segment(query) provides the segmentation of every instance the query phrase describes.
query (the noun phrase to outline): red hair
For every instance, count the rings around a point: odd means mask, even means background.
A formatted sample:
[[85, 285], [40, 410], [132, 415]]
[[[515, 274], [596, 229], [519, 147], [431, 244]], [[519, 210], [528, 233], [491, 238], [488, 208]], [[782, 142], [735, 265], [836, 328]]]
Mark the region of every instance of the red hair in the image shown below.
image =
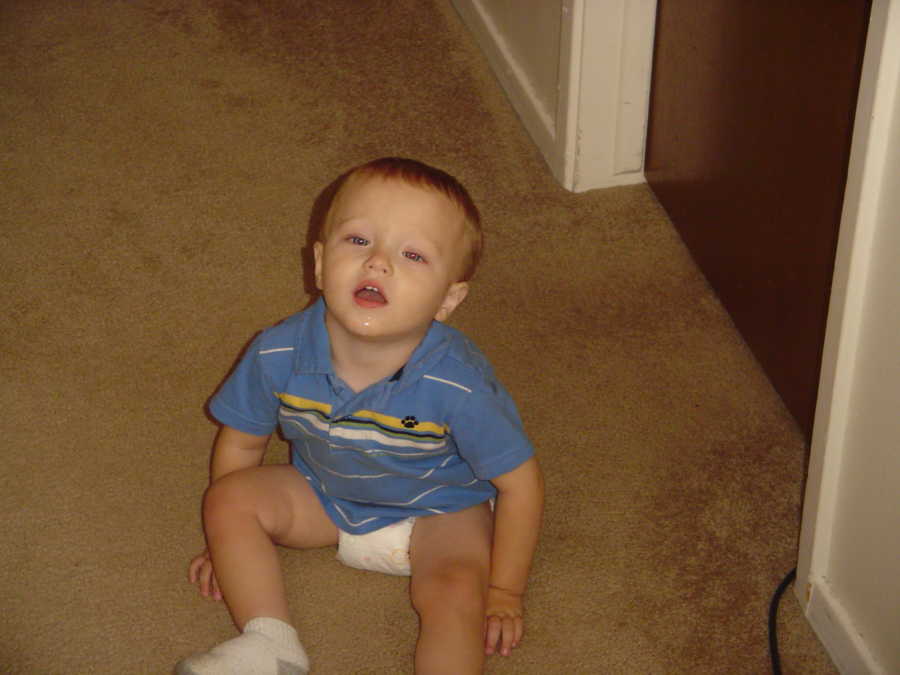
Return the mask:
[[[383, 157], [366, 163], [349, 170], [338, 179], [338, 186], [331, 203], [335, 204], [343, 188], [352, 177], [376, 177], [388, 180], [399, 180], [413, 186], [437, 191], [442, 194], [462, 210], [464, 216], [466, 239], [469, 245], [469, 250], [464, 260], [463, 271], [460, 281], [468, 281], [474, 274], [482, 255], [483, 237], [480, 214], [465, 187], [453, 176], [441, 170], [416, 160], [394, 157]], [[330, 227], [330, 207], [320, 238], [324, 240]]]

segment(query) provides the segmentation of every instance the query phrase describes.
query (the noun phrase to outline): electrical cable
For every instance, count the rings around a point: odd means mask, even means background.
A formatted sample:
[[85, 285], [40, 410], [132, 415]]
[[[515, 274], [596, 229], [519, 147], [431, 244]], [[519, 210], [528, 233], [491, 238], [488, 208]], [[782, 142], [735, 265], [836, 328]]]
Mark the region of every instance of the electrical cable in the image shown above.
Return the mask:
[[768, 627], [769, 639], [769, 646], [771, 661], [773, 675], [781, 675], [781, 670], [780, 657], [778, 648], [777, 629], [777, 616], [778, 608], [781, 597], [787, 588], [796, 578], [797, 569], [793, 568], [785, 577], [781, 582], [775, 592], [772, 598], [769, 609], [769, 623]]

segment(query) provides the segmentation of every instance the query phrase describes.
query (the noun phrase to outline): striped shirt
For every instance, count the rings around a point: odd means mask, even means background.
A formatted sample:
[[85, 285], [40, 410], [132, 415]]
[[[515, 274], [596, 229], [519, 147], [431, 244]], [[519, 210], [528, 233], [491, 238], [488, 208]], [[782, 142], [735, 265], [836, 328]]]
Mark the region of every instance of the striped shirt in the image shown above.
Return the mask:
[[514, 404], [482, 354], [461, 332], [435, 321], [407, 364], [397, 373], [356, 394], [334, 374], [324, 319], [325, 303], [320, 299], [313, 306], [266, 330], [252, 342], [236, 368], [210, 402], [210, 410], [219, 422], [250, 434], [268, 435], [278, 427], [291, 445], [291, 462], [307, 479], [338, 528], [358, 535], [406, 518], [460, 510], [495, 497], [496, 491], [489, 481], [517, 467], [534, 453]]

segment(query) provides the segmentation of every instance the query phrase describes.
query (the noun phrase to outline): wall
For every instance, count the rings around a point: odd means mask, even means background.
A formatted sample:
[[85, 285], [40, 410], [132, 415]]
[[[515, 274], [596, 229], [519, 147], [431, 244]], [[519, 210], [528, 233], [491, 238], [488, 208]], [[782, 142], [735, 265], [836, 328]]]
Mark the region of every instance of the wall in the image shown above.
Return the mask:
[[813, 441], [801, 539], [797, 591], [811, 623], [843, 673], [900, 673], [900, 429], [900, 311], [900, 268], [897, 263], [900, 246], [900, 4], [886, 0], [874, 0], [873, 5], [846, 194]]
[[477, 40], [505, 92], [555, 177], [568, 189], [576, 191], [642, 182], [654, 23], [656, 0], [452, 0], [456, 9]]
[[558, 84], [562, 9], [562, 0], [484, 0], [481, 4], [486, 15], [503, 36], [510, 60], [518, 65], [522, 74], [533, 90], [536, 102], [543, 110], [545, 115], [555, 120], [558, 102]]

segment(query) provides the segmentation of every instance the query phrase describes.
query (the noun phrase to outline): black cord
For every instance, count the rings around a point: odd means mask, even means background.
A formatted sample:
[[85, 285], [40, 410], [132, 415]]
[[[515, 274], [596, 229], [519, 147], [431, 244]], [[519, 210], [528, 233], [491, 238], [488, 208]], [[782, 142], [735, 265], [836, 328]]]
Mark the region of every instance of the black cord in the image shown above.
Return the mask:
[[769, 623], [768, 627], [769, 637], [769, 645], [772, 668], [773, 675], [781, 675], [781, 671], [780, 658], [778, 649], [777, 630], [777, 615], [778, 607], [781, 597], [789, 585], [795, 580], [797, 571], [794, 567], [781, 582], [774, 594], [771, 601], [769, 611]]

